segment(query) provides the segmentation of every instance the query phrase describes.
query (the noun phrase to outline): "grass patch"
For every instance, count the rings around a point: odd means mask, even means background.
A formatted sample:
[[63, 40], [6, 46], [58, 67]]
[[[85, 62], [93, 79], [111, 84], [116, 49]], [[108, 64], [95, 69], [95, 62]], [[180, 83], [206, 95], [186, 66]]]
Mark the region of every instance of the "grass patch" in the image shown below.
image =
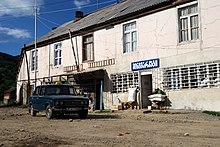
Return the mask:
[[96, 110], [95, 113], [110, 113], [112, 111], [108, 109], [106, 109], [101, 111], [100, 110]]
[[210, 115], [219, 116], [220, 116], [220, 112], [212, 111], [204, 111], [202, 112]]

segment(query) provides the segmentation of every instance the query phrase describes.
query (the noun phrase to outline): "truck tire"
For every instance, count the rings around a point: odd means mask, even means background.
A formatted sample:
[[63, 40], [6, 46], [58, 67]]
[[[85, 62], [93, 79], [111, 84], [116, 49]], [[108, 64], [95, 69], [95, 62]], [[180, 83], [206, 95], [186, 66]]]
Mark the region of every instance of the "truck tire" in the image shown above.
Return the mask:
[[35, 117], [37, 112], [35, 111], [32, 105], [31, 104], [30, 113], [32, 117]]
[[54, 113], [50, 105], [49, 104], [46, 108], [46, 116], [48, 119], [52, 119], [54, 117]]

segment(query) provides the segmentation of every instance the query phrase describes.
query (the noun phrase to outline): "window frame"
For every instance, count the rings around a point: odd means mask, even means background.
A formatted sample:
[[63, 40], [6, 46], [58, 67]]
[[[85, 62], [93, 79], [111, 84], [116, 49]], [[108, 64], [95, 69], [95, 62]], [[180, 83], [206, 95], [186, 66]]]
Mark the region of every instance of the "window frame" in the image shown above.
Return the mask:
[[[138, 35], [137, 26], [137, 22], [135, 21], [130, 22], [125, 24], [123, 24], [122, 28], [123, 26], [123, 40], [122, 38], [123, 42], [123, 54], [127, 53], [131, 53], [137, 51], [138, 47], [137, 48], [138, 40]], [[132, 34], [135, 33], [135, 38], [133, 41], [133, 37]], [[132, 25], [135, 24], [135, 28], [132, 28]], [[129, 37], [127, 41], [126, 35], [128, 34], [128, 38]], [[133, 44], [134, 43], [136, 44], [134, 49]], [[127, 26], [129, 30], [126, 30], [126, 28]], [[127, 43], [129, 46], [129, 48], [127, 48]]]
[[[200, 39], [200, 25], [199, 10], [199, 6], [198, 1], [193, 1], [195, 2], [188, 3], [177, 7], [178, 23], [178, 39], [180, 44], [182, 43], [196, 41]], [[181, 10], [186, 9], [188, 9], [189, 12], [189, 9], [193, 6], [195, 6], [196, 4], [197, 11], [192, 13], [189, 13], [185, 15], [181, 16]], [[185, 31], [186, 33], [183, 38], [182, 32], [185, 30], [180, 28], [182, 25], [181, 20], [183, 20], [186, 19], [186, 26]], [[193, 26], [191, 21], [193, 17], [197, 16], [195, 17], [197, 17], [197, 26]], [[192, 30], [193, 30], [195, 29], [197, 30], [196, 34], [197, 34], [195, 39], [193, 39], [192, 34], [193, 36]]]
[[[54, 54], [53, 61], [54, 59], [53, 63], [54, 61], [54, 67], [58, 67], [62, 65], [62, 44], [60, 41], [59, 43], [55, 43], [54, 46]], [[59, 47], [56, 47], [57, 46]]]
[[[37, 70], [38, 70], [38, 49], [35, 50], [35, 49], [31, 51], [31, 70], [33, 73], [36, 69]], [[36, 64], [35, 64], [35, 60], [36, 62]], [[35, 67], [36, 65], [36, 68], [35, 70]], [[35, 52], [36, 50], [36, 54]], [[34, 59], [36, 58], [36, 60]]]
[[[94, 34], [92, 33], [84, 35], [82, 37], [82, 62], [85, 62], [94, 61], [94, 57], [95, 59], [94, 54]], [[89, 44], [91, 44], [91, 49], [86, 49], [85, 46]], [[91, 37], [93, 38], [89, 41], [84, 41], [88, 38]], [[90, 58], [88, 58], [88, 52], [90, 52]]]

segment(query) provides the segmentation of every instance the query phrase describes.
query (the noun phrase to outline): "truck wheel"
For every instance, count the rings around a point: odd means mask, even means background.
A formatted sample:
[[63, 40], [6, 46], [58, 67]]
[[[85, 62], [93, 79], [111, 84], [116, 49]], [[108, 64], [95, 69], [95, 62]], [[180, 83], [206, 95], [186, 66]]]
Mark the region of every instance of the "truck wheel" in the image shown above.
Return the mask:
[[32, 105], [31, 106], [30, 110], [31, 116], [35, 117], [36, 115], [36, 111], [34, 111], [34, 109]]
[[88, 110], [82, 110], [84, 111], [80, 111], [78, 114], [80, 119], [85, 119], [86, 118], [88, 114]]
[[48, 119], [52, 119], [54, 117], [54, 113], [50, 105], [49, 104], [46, 108], [46, 116]]

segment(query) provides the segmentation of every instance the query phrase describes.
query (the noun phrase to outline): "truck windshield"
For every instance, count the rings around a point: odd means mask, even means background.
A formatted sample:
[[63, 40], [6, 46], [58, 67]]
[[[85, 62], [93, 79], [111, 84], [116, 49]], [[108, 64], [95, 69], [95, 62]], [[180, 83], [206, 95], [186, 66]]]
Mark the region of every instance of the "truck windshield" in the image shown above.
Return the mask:
[[70, 86], [58, 85], [51, 85], [50, 87], [49, 85], [46, 89], [46, 95], [76, 95], [76, 93], [74, 87]]

